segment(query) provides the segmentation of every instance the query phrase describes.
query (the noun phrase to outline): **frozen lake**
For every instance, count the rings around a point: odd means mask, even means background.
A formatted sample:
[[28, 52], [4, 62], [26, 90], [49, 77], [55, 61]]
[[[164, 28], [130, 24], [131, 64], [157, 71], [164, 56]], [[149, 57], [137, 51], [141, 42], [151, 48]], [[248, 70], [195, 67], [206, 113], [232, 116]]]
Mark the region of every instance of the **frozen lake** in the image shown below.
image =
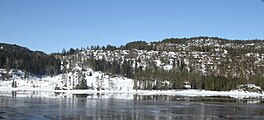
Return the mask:
[[[91, 120], [176, 120], [189, 120], [191, 119], [198, 120], [232, 119], [239, 120], [247, 119], [264, 120], [264, 99], [260, 98], [253, 98], [239, 99], [228, 97], [188, 97], [180, 96], [158, 95], [142, 95], [113, 93], [103, 94], [81, 94], [61, 95], [61, 93], [45, 92], [21, 92], [3, 93], [0, 93], [0, 119], [29, 119], [48, 120], [53, 119], [70, 120], [74, 119]], [[40, 97], [43, 96], [47, 95], [50, 97]]]

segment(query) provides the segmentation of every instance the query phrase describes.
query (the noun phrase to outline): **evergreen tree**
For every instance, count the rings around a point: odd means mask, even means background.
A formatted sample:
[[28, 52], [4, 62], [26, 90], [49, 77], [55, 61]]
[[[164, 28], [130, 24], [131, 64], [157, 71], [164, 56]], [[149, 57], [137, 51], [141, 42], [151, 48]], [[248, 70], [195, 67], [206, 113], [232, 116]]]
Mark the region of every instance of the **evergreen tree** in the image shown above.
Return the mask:
[[80, 74], [82, 75], [78, 77], [79, 81], [80, 82], [76, 85], [75, 89], [88, 89], [86, 78], [86, 75], [84, 74]]

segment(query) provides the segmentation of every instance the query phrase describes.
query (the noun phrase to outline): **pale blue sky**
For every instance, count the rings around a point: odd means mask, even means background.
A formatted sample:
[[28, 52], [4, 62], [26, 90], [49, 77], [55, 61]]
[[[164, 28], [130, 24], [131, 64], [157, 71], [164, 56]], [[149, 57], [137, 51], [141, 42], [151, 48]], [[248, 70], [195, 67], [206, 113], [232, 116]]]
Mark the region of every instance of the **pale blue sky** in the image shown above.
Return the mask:
[[105, 45], [109, 44], [116, 45], [126, 44], [128, 42], [137, 40], [154, 41], [158, 41], [165, 38], [176, 37], [184, 37], [207, 36], [219, 37], [231, 39], [264, 39], [264, 2], [261, 0], [0, 0], [0, 42], [16, 44], [24, 46], [34, 50], [40, 50], [48, 53], [55, 52], [59, 52], [63, 49], [86, 47], [93, 45]]

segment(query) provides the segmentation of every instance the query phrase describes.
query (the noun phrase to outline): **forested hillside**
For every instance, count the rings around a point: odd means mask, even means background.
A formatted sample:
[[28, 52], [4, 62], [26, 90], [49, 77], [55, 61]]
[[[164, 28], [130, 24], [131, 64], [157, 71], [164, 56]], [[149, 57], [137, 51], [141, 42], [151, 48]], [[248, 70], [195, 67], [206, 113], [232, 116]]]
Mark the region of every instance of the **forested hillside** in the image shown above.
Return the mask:
[[104, 79], [109, 76], [107, 79], [118, 77], [126, 77], [134, 80], [133, 89], [150, 90], [161, 90], [191, 88], [196, 89], [219, 90], [227, 90], [236, 89], [239, 85], [252, 83], [264, 88], [264, 41], [260, 40], [230, 40], [213, 37], [195, 37], [193, 38], [171, 38], [156, 42], [134, 41], [121, 46], [114, 46], [110, 45], [104, 46], [88, 46], [87, 48], [63, 50], [62, 53], [58, 53], [50, 55], [37, 51], [32, 51], [26, 48], [15, 45], [4, 44], [0, 44], [0, 67], [6, 70], [15, 69], [23, 70], [34, 75], [56, 75], [62, 73], [61, 80], [66, 83], [73, 80], [72, 74], [77, 73], [81, 74], [76, 78], [84, 78], [81, 73], [85, 73], [89, 76], [92, 76], [92, 72], [88, 74], [87, 70], [92, 69], [95, 71], [101, 71], [102, 76], [96, 76], [96, 78]]
[[42, 52], [38, 51], [32, 51], [27, 48], [16, 45], [12, 45], [8, 44], [0, 43], [0, 68], [8, 70], [15, 69], [23, 70], [29, 73], [30, 74], [41, 76], [44, 75], [56, 75], [60, 73], [60, 60], [55, 58], [53, 55], [48, 55]]
[[123, 46], [93, 46], [76, 50], [72, 49], [61, 56], [61, 59], [64, 64], [64, 72], [70, 71], [75, 65], [82, 67], [83, 69], [90, 68], [94, 69], [96, 71], [101, 71], [109, 75], [116, 76], [116, 75], [123, 76], [134, 79], [134, 89], [175, 89], [184, 88], [184, 84], [189, 84], [193, 88], [198, 89], [221, 90], [227, 90], [236, 89], [238, 85], [249, 83], [257, 84], [263, 88], [264, 82], [264, 42], [260, 40], [230, 40], [213, 37], [196, 37], [192, 38], [171, 38], [156, 42], [152, 42], [148, 43], [143, 41], [137, 41], [129, 43]]

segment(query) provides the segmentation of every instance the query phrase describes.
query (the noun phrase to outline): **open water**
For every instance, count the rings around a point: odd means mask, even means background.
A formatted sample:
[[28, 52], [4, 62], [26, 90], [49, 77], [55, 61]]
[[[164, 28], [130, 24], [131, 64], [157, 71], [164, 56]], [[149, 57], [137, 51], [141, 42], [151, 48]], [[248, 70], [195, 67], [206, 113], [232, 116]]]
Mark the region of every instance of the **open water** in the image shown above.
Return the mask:
[[58, 96], [53, 98], [30, 95], [31, 93], [24, 93], [25, 95], [21, 95], [23, 93], [13, 92], [11, 93], [0, 93], [0, 119], [29, 120], [96, 120], [249, 120], [264, 120], [264, 103], [262, 98], [253, 98], [239, 99], [228, 97], [189, 97], [179, 96], [157, 95], [147, 95], [119, 94], [115, 93], [111, 94], [74, 94], [66, 96], [59, 96], [60, 93], [51, 93]]

